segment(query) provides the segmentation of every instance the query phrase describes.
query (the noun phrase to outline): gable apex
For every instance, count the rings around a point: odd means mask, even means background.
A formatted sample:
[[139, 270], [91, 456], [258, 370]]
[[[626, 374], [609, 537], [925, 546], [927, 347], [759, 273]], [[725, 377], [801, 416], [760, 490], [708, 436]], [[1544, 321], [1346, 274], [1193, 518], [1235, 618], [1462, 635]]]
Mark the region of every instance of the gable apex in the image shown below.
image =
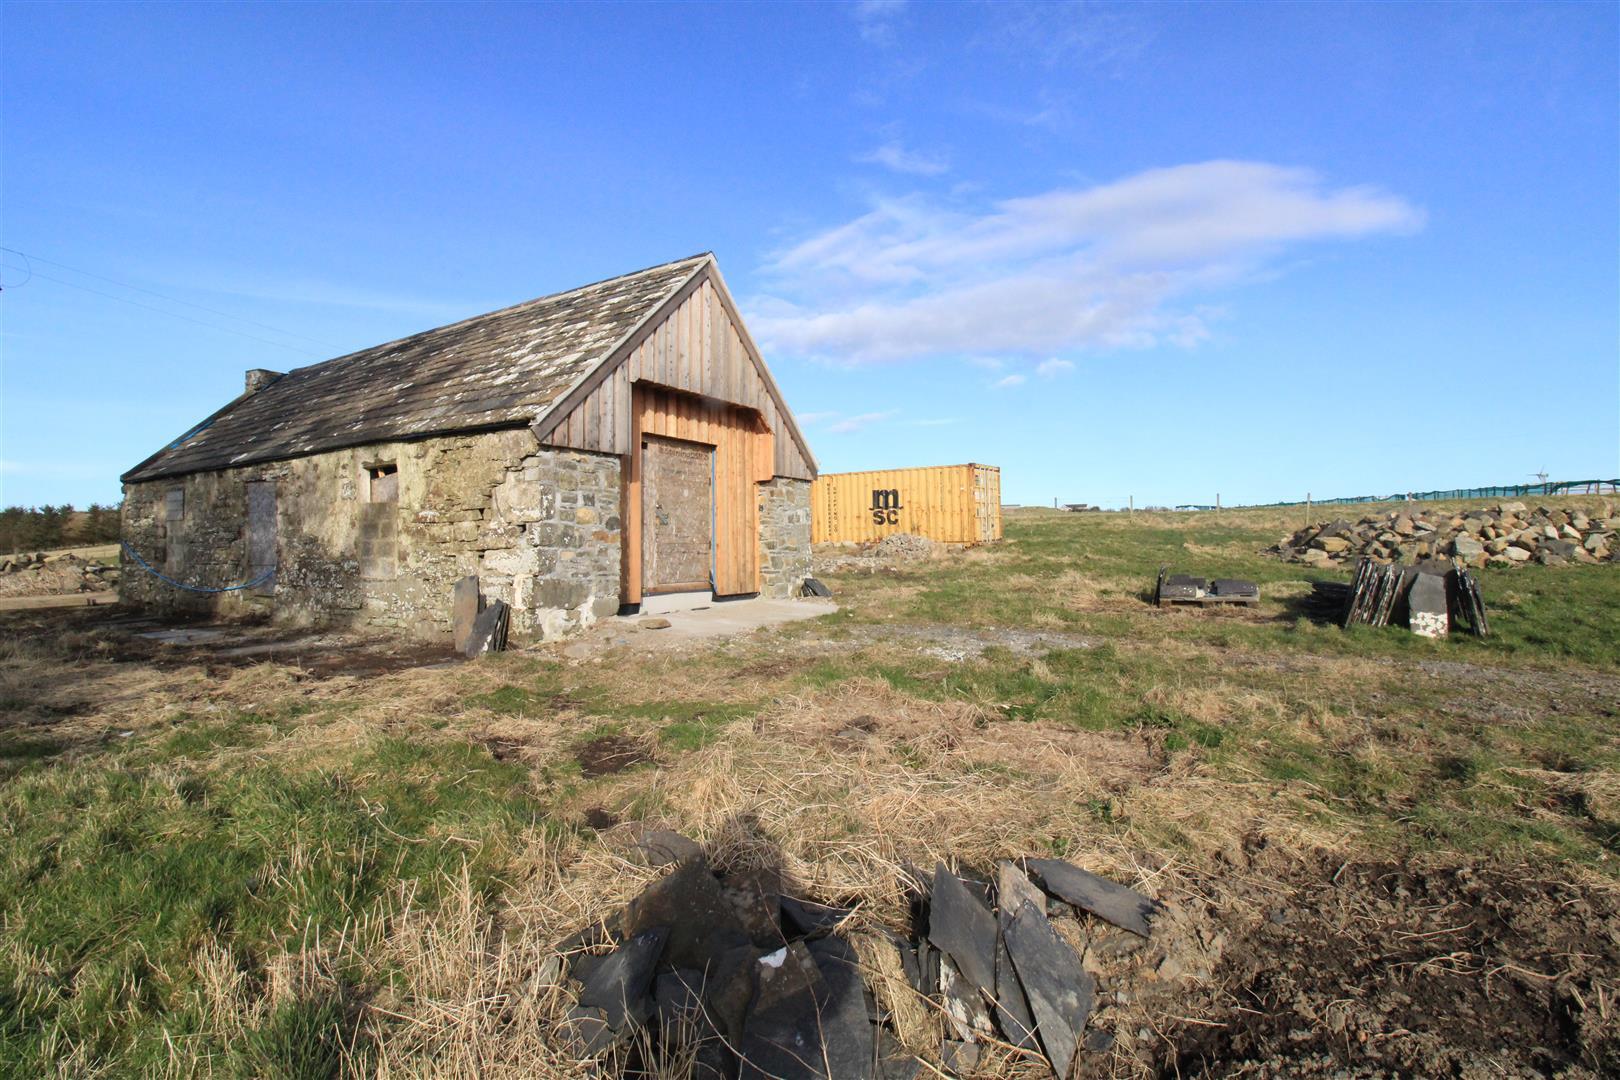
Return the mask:
[[817, 470], [815, 459], [774, 378], [747, 329], [720, 272], [713, 255], [702, 260], [685, 282], [656, 307], [593, 369], [586, 372], [533, 423], [532, 429], [542, 442], [612, 453], [630, 453], [629, 386], [642, 382], [761, 412], [776, 436], [787, 436], [799, 465], [779, 457], [789, 476], [804, 472], [812, 479]]

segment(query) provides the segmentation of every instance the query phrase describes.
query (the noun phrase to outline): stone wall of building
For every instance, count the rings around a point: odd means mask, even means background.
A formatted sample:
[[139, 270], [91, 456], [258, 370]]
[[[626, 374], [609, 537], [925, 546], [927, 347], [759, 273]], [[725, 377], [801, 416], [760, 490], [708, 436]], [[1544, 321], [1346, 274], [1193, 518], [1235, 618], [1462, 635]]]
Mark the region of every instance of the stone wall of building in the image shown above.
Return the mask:
[[220, 588], [252, 579], [247, 493], [252, 483], [274, 482], [277, 566], [273, 586], [218, 594], [188, 593], [158, 581], [125, 559], [121, 593], [127, 602], [164, 611], [212, 610], [231, 615], [266, 613], [281, 621], [303, 624], [357, 623], [430, 638], [449, 634], [451, 589], [460, 577], [477, 574], [485, 594], [511, 603], [513, 632], [555, 638], [618, 610], [621, 545], [619, 458], [540, 446], [526, 428], [361, 447], [260, 465], [125, 485], [123, 536], [155, 569], [186, 583]]
[[761, 595], [780, 598], [797, 596], [805, 578], [810, 575], [811, 535], [811, 482], [776, 476], [770, 482], [759, 485]]

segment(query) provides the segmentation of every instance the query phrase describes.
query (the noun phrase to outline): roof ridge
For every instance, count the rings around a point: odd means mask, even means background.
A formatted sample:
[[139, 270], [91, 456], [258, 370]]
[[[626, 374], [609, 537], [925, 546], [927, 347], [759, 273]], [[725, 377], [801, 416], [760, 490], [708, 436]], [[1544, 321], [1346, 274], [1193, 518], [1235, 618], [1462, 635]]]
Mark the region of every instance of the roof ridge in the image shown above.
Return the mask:
[[288, 376], [308, 371], [351, 358], [359, 354], [385, 349], [430, 334], [452, 329], [465, 324], [517, 311], [523, 308], [602, 286], [707, 258], [714, 258], [711, 250], [673, 260], [518, 302], [451, 322], [427, 328], [376, 344], [363, 347], [301, 367], [289, 369]]

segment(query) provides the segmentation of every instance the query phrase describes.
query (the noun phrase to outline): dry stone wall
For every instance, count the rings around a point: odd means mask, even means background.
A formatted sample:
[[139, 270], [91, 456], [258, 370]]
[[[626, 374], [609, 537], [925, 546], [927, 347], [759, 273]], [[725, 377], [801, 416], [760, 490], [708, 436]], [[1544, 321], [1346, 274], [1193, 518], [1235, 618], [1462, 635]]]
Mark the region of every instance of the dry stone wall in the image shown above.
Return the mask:
[[759, 487], [759, 506], [761, 595], [783, 599], [797, 595], [806, 577], [810, 576], [811, 536], [811, 485], [809, 481], [777, 477]]
[[[160, 582], [126, 561], [121, 589], [126, 602], [166, 611], [217, 610], [227, 614], [267, 613], [282, 621], [304, 624], [353, 623], [431, 638], [449, 635], [452, 588], [457, 579], [476, 573], [488, 595], [511, 604], [513, 632], [550, 638], [587, 625], [618, 608], [621, 540], [619, 460], [612, 456], [540, 447], [527, 428], [401, 443], [378, 444], [284, 461], [125, 485], [123, 535], [152, 566], [185, 583], [215, 588], [250, 581], [247, 492], [251, 482], [275, 482], [277, 573], [272, 587], [219, 594], [193, 594]], [[398, 469], [388, 482], [398, 501], [376, 502], [371, 472], [381, 465]]]

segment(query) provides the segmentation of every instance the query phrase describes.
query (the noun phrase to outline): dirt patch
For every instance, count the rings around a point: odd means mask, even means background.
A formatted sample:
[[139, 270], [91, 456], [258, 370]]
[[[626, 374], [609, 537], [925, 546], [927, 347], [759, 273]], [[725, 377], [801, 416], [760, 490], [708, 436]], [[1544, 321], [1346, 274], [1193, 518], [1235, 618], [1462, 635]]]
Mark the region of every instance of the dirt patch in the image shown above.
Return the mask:
[[1275, 1076], [1345, 1075], [1346, 1067], [1393, 1075], [1458, 1076], [1518, 1074], [1615, 1075], [1620, 1072], [1620, 902], [1616, 892], [1498, 868], [1421, 868], [1397, 863], [1320, 861], [1304, 868], [1255, 925], [1233, 938], [1207, 988], [1191, 993], [1178, 1005], [1179, 1016], [1160, 1031], [1170, 1050], [1158, 1064], [1161, 1074]]
[[586, 810], [584, 814], [584, 822], [591, 828], [599, 832], [604, 832], [618, 826], [622, 820], [615, 814], [602, 807], [593, 807]]
[[638, 765], [654, 762], [650, 748], [645, 740], [624, 735], [607, 735], [590, 740], [577, 750], [575, 757], [584, 776], [590, 778], [617, 774]]
[[737, 669], [728, 678], [732, 680], [781, 680], [796, 674], [811, 666], [811, 662], [805, 660], [781, 659], [753, 663]]
[[526, 744], [520, 741], [496, 737], [483, 737], [478, 740], [489, 752], [492, 758], [499, 762], [505, 762], [523, 759]]

